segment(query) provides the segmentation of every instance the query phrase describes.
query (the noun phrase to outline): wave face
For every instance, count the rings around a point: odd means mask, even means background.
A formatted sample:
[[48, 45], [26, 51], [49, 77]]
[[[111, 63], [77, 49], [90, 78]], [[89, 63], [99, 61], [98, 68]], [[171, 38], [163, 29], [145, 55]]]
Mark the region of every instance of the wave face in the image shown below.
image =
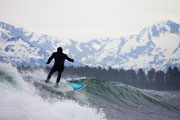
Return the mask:
[[[167, 120], [178, 120], [180, 116], [180, 106], [178, 107], [174, 105], [172, 105], [172, 100], [168, 101], [169, 99], [167, 95], [163, 95], [166, 94], [163, 92], [154, 91], [138, 89], [134, 87], [118, 83], [113, 82], [109, 83], [109, 82], [93, 80], [90, 80], [86, 82], [87, 87], [86, 88], [87, 95], [89, 98], [90, 103], [97, 107], [103, 108], [103, 109], [106, 114], [108, 119], [115, 120], [137, 120], [135, 119], [142, 120], [162, 120], [160, 119]], [[179, 99], [176, 99], [177, 104]], [[169, 95], [170, 93], [165, 93], [168, 94]]]
[[[75, 82], [82, 83], [86, 85], [86, 87], [79, 91], [71, 92], [66, 92], [62, 93], [50, 90], [34, 84], [35, 81], [45, 79], [47, 75], [43, 70], [38, 70], [28, 71], [20, 73], [14, 68], [9, 65], [5, 64], [0, 64], [0, 119], [5, 120], [18, 120], [22, 119], [27, 120], [61, 120], [59, 119], [68, 120], [82, 120], [86, 119], [91, 120], [153, 120], [179, 120], [180, 116], [180, 103], [179, 105], [180, 96], [178, 92], [172, 96], [172, 93], [146, 90], [138, 89], [134, 87], [114, 82], [108, 82], [99, 80], [91, 79], [82, 79], [69, 82]], [[51, 82], [55, 82], [56, 76], [52, 76]], [[60, 81], [67, 81], [67, 79], [63, 79]]]

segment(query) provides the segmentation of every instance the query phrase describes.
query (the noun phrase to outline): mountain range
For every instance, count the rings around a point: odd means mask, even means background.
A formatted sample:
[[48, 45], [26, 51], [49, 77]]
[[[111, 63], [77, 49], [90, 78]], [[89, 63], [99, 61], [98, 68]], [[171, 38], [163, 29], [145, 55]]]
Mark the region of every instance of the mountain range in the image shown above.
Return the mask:
[[168, 20], [157, 23], [151, 26], [146, 27], [139, 32], [139, 33], [134, 35], [124, 36], [117, 38], [96, 39], [86, 42], [80, 42], [70, 39], [42, 34], [37, 33], [28, 31], [26, 29], [17, 27], [0, 21], [0, 62], [11, 63], [14, 65], [35, 66], [41, 65], [46, 66], [46, 62], [48, 58], [52, 52], [56, 51], [57, 47], [61, 46], [64, 50], [70, 57], [74, 58], [76, 62], [73, 64], [67, 62], [66, 65], [82, 66], [86, 65], [94, 67], [100, 66], [106, 68], [110, 67], [114, 68], [135, 69], [142, 68], [146, 70], [149, 69], [154, 68], [158, 70], [166, 70], [170, 66], [176, 66], [180, 69], [180, 24], [176, 23], [172, 21]]

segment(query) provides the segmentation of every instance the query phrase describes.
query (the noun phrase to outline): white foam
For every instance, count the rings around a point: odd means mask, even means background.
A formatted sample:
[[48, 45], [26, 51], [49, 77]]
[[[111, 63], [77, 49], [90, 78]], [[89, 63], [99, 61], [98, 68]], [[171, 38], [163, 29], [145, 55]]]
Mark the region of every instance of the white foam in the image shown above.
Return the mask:
[[[54, 102], [50, 103], [46, 100], [42, 98], [31, 89], [32, 86], [24, 81], [20, 75], [15, 68], [14, 68], [10, 65], [4, 64], [0, 64], [0, 70], [2, 70], [9, 75], [13, 77], [20, 85], [21, 86], [26, 86], [26, 91], [24, 87], [20, 90], [15, 90], [19, 88], [11, 87], [10, 88], [9, 84], [0, 83], [0, 119], [3, 120], [18, 120], [22, 119], [27, 120], [86, 120], [84, 119], [91, 120], [102, 120], [106, 119], [104, 113], [100, 111], [101, 112], [97, 112], [97, 110], [88, 106], [83, 106], [74, 101], [70, 100], [57, 100]], [[44, 76], [42, 76], [44, 74], [42, 70], [39, 75], [40, 78]]]

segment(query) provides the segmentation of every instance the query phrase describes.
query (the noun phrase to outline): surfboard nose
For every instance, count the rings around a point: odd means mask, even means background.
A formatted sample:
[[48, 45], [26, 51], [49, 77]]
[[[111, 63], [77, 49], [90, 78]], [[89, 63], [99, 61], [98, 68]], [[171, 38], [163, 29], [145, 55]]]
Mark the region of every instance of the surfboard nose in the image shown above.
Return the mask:
[[77, 90], [85, 87], [85, 85], [80, 83], [62, 83], [73, 87], [74, 90]]

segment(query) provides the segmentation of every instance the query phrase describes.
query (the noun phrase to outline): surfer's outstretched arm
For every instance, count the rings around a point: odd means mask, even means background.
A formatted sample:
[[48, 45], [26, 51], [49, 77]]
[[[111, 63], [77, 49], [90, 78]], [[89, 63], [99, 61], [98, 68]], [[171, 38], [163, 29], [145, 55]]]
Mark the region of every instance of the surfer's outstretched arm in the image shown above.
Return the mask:
[[66, 55], [66, 59], [71, 62], [74, 62], [74, 59], [70, 58]]
[[45, 63], [48, 64], [49, 64], [54, 57], [54, 52], [49, 58], [47, 62]]

